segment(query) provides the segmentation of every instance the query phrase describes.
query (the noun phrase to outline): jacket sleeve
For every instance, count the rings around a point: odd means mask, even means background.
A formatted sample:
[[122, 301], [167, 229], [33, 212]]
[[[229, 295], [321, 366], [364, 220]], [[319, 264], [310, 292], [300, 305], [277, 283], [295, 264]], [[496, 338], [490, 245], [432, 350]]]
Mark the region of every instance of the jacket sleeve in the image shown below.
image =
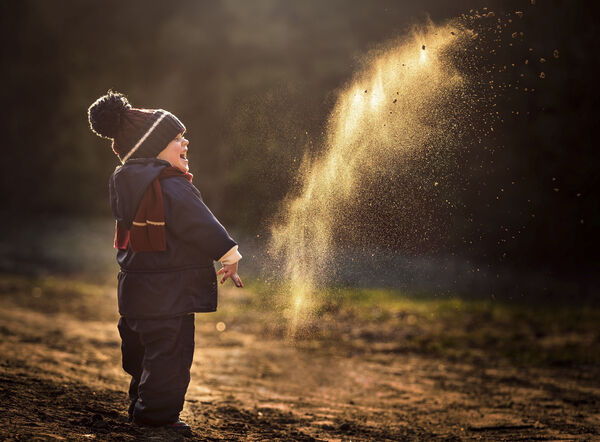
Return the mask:
[[219, 259], [237, 244], [229, 235], [225, 229], [203, 202], [199, 193], [193, 186], [183, 178], [178, 177], [161, 180], [165, 204], [169, 206], [165, 214], [169, 216], [165, 221], [169, 230], [178, 237], [195, 244], [204, 252], [215, 261]]
[[223, 265], [230, 265], [234, 264], [239, 261], [242, 257], [238, 250], [238, 246], [236, 245], [220, 258], [217, 260]]

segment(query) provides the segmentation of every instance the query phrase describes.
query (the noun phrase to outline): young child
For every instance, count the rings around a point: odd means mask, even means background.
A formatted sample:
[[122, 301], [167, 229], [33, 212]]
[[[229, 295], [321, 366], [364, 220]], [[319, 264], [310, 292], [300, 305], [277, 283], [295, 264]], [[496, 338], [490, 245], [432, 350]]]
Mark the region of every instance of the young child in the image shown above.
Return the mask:
[[[120, 271], [118, 277], [119, 332], [122, 339], [122, 367], [132, 377], [129, 390], [130, 404], [129, 419], [137, 424], [189, 430], [189, 426], [179, 419], [189, 381], [194, 348], [194, 312], [211, 312], [217, 309], [217, 274], [222, 275], [221, 284], [230, 277], [239, 288], [243, 284], [237, 273], [240, 256], [237, 244], [205, 205], [199, 191], [193, 186], [187, 158], [188, 140], [184, 137], [185, 127], [176, 116], [166, 110], [134, 109], [122, 94], [110, 92], [93, 102], [88, 111], [89, 122], [93, 133], [112, 140], [112, 148], [122, 163], [110, 178], [110, 203], [116, 222], [115, 244]], [[224, 266], [216, 274], [213, 263], [216, 259]]]

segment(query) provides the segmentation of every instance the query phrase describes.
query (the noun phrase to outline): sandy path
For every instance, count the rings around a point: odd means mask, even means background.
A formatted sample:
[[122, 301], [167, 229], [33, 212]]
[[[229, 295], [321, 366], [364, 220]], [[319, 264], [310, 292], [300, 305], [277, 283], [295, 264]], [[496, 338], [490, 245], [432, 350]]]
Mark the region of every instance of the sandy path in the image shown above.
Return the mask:
[[[577, 379], [559, 370], [517, 369], [510, 366], [481, 366], [438, 359], [428, 356], [381, 349], [367, 353], [332, 347], [303, 345], [301, 349], [286, 341], [230, 330], [220, 333], [215, 330], [215, 319], [210, 315], [198, 315], [196, 322], [196, 350], [191, 383], [182, 417], [193, 426], [195, 439], [226, 439], [364, 440], [441, 439], [548, 440], [594, 439], [600, 432], [600, 389], [593, 379]], [[119, 338], [114, 321], [85, 321], [63, 313], [45, 314], [20, 307], [2, 299], [0, 315], [0, 367], [2, 415], [1, 437], [16, 440], [66, 438], [72, 440], [106, 439], [131, 440], [138, 438], [177, 439], [157, 430], [142, 430], [128, 426], [125, 413], [127, 377], [120, 367]]]

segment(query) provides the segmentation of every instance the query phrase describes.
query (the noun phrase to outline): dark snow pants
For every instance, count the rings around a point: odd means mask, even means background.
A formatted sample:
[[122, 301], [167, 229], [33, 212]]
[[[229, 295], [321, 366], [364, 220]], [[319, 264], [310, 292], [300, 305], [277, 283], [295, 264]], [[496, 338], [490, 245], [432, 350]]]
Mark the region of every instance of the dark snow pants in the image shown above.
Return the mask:
[[185, 394], [190, 380], [190, 372], [194, 349], [194, 314], [165, 319], [143, 319], [121, 318], [118, 327], [122, 342], [122, 360], [124, 370], [132, 376], [129, 391], [131, 403], [129, 411], [130, 417], [137, 423], [154, 426], [165, 425], [177, 421], [183, 407]]

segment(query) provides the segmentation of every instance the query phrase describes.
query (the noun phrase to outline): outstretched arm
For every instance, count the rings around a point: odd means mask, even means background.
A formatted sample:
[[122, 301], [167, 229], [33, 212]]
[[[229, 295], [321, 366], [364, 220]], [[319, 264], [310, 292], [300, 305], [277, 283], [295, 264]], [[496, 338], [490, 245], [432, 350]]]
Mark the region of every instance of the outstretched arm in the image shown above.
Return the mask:
[[190, 243], [196, 244], [209, 257], [213, 260], [218, 261], [226, 255], [237, 243], [232, 239], [224, 228], [203, 202], [197, 190], [183, 178], [169, 178], [161, 181], [165, 198], [165, 204], [169, 204], [170, 210], [170, 217], [167, 221], [168, 226], [174, 234]]
[[238, 261], [243, 257], [238, 251], [238, 245], [228, 234], [224, 228], [205, 205], [196, 189], [183, 180], [177, 179], [163, 180], [163, 190], [167, 188], [168, 201], [171, 205], [171, 213], [170, 226], [176, 234], [196, 244], [206, 252], [212, 259], [220, 262], [223, 266], [216, 274], [223, 275], [221, 282], [222, 284], [230, 277], [237, 287], [243, 287], [242, 281], [238, 274]]

